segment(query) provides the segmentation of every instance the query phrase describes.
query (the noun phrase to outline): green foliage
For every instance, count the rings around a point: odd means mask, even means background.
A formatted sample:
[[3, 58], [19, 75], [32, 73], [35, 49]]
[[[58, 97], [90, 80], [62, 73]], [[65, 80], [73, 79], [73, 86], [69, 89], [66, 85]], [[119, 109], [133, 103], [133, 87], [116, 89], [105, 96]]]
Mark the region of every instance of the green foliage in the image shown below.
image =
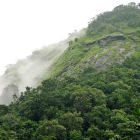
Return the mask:
[[136, 116], [137, 115], [140, 116], [140, 108], [136, 108], [134, 112]]
[[122, 30], [129, 28], [133, 28], [140, 27], [140, 9], [139, 11], [138, 7], [124, 6], [121, 5], [119, 8], [119, 6], [115, 8], [114, 9], [114, 10], [110, 12], [106, 12], [102, 14], [98, 15], [96, 19], [93, 18], [93, 20], [89, 25], [89, 27], [87, 31], [88, 35], [92, 36], [100, 33], [107, 33], [120, 32]]
[[32, 139], [34, 133], [38, 125], [37, 124], [37, 123], [30, 120], [26, 120], [28, 121], [21, 122], [19, 131], [18, 132], [18, 139], [22, 139], [27, 140]]
[[0, 129], [0, 139], [3, 140], [7, 140], [8, 139], [8, 135], [6, 131], [1, 128]]
[[2, 128], [0, 128], [0, 139], [3, 140], [13, 140], [17, 139], [16, 134], [17, 133], [11, 130], [5, 130]]
[[95, 106], [102, 104], [105, 104], [106, 100], [105, 102], [105, 97], [104, 93], [101, 93], [103, 92], [97, 89], [93, 89], [88, 87], [83, 87], [85, 88], [82, 88], [71, 94], [71, 98], [73, 103], [73, 105], [77, 110], [79, 112], [87, 112], [91, 111], [92, 107]]
[[80, 117], [78, 116], [81, 116], [77, 113], [69, 113], [69, 112], [65, 114], [60, 117], [59, 121], [61, 125], [65, 126], [65, 127], [68, 131], [75, 130], [82, 130], [83, 119]]
[[0, 105], [0, 116], [4, 115], [8, 113], [8, 107], [4, 105]]
[[[43, 81], [41, 85], [34, 89], [28, 87], [24, 93], [18, 98], [16, 102], [11, 104], [9, 107], [1, 106], [0, 126], [1, 132], [1, 139], [16, 139], [47, 140], [54, 140], [69, 139], [73, 140], [80, 139], [78, 140], [99, 139], [103, 140], [114, 139], [133, 139], [138, 140], [140, 133], [139, 115], [137, 115], [138, 109], [140, 105], [140, 85], [139, 87], [140, 71], [139, 73], [140, 65], [139, 66], [140, 57], [136, 55], [129, 58], [122, 64], [112, 66], [114, 67], [110, 67], [105, 71], [96, 72], [91, 71], [87, 73], [83, 73], [77, 78], [64, 77], [64, 80], [54, 79], [50, 79]], [[134, 65], [132, 60], [135, 60], [135, 65]], [[55, 88], [51, 88], [55, 86]]]
[[51, 140], [57, 140], [55, 139], [59, 140], [63, 140], [61, 139], [65, 140], [66, 138], [66, 128], [63, 126], [59, 124], [57, 120], [53, 120], [49, 121], [45, 120], [43, 121], [42, 121], [39, 123], [39, 127], [37, 129], [35, 133], [35, 137], [34, 135], [35, 140], [46, 140], [44, 139]]
[[74, 130], [70, 132], [70, 140], [84, 140], [84, 139], [81, 132], [79, 131]]
[[[140, 132], [140, 118], [139, 114], [140, 100], [140, 55], [139, 57], [140, 49], [139, 38], [140, 14], [138, 7], [126, 6], [119, 6], [111, 12], [107, 12], [100, 15], [95, 20], [91, 22], [88, 28], [87, 35], [72, 42], [69, 44], [71, 45], [60, 58], [52, 71], [52, 75], [49, 79], [45, 80], [36, 88], [27, 87], [25, 92], [22, 92], [20, 97], [16, 99], [14, 103], [12, 103], [8, 106], [0, 105], [0, 139], [3, 140], [79, 140], [117, 140], [121, 139], [128, 140], [139, 140]], [[111, 54], [113, 59], [116, 60], [119, 55], [115, 47], [118, 40], [109, 40], [108, 45], [103, 47], [98, 44], [98, 41], [109, 33], [109, 37], [113, 37], [119, 33], [123, 33], [126, 39], [119, 48], [124, 47], [125, 51], [119, 59], [125, 57], [124, 62], [114, 64], [106, 67], [105, 71], [97, 70], [93, 65], [93, 61], [97, 62], [101, 58], [100, 62], [106, 59], [106, 55]], [[134, 51], [133, 56], [126, 57], [127, 51]], [[131, 47], [134, 43], [136, 46], [135, 51]], [[113, 49], [112, 45], [115, 46]]]

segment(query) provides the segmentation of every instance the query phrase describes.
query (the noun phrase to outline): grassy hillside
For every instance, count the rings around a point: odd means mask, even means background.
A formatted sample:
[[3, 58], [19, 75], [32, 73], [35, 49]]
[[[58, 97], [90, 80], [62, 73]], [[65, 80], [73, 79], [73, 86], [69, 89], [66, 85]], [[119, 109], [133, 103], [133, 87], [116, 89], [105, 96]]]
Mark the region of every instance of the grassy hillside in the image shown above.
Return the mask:
[[51, 77], [44, 81], [36, 88], [27, 87], [25, 92], [23, 92], [19, 98], [14, 95], [14, 102], [8, 106], [2, 105], [0, 107], [0, 139], [3, 140], [77, 140], [139, 140], [140, 136], [140, 58], [140, 25], [139, 19], [140, 11], [137, 7], [131, 6], [119, 6], [112, 11], [100, 15], [89, 24], [86, 35], [78, 39], [69, 42], [69, 47], [57, 61], [52, 69]]
[[104, 70], [110, 65], [114, 64], [115, 63], [121, 63], [128, 57], [133, 54], [134, 55], [139, 54], [140, 48], [139, 50], [140, 40], [140, 11], [138, 8], [129, 6], [117, 6], [113, 11], [104, 13], [100, 15], [90, 23], [88, 28], [87, 31], [87, 35], [79, 39], [72, 42], [70, 46], [58, 60], [53, 68], [52, 72], [52, 76], [67, 76], [76, 77], [85, 71], [85, 70], [93, 68], [95, 71]]

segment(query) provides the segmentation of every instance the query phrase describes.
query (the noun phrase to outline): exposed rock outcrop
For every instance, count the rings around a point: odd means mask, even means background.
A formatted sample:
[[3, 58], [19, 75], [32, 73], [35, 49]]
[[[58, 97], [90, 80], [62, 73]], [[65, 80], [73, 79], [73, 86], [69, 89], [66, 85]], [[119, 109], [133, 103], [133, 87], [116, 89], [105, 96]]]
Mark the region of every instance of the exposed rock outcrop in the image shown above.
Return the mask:
[[[131, 44], [130, 46], [130, 42], [121, 41], [121, 42], [115, 42], [117, 43], [110, 45], [112, 46], [105, 47], [100, 53], [96, 54], [93, 56], [88, 56], [85, 60], [85, 61], [79, 64], [79, 68], [83, 67], [88, 68], [89, 66], [95, 68], [96, 71], [104, 70], [109, 66], [107, 65], [112, 65], [114, 63], [121, 63], [128, 57], [132, 54], [134, 53], [136, 46], [136, 44]], [[120, 40], [121, 39], [125, 39], [125, 37], [118, 35], [114, 37], [113, 38], [109, 36], [105, 39], [108, 41], [108, 39], [112, 39], [117, 41], [116, 39], [119, 39], [118, 41], [120, 41]], [[125, 45], [129, 45], [128, 46], [130, 49], [128, 52], [126, 48], [125, 49]], [[114, 52], [116, 57], [117, 55], [117, 58], [113, 58], [114, 56]], [[85, 72], [83, 71], [81, 70], [81, 72]], [[112, 40], [111, 43], [113, 42]], [[103, 40], [102, 38], [101, 40]], [[123, 53], [125, 54], [122, 54]]]
[[103, 38], [102, 38], [97, 41], [100, 47], [102, 47], [108, 45], [110, 42], [118, 40], [119, 41], [120, 40], [124, 40], [127, 38], [122, 34], [114, 36], [112, 36], [108, 35]]

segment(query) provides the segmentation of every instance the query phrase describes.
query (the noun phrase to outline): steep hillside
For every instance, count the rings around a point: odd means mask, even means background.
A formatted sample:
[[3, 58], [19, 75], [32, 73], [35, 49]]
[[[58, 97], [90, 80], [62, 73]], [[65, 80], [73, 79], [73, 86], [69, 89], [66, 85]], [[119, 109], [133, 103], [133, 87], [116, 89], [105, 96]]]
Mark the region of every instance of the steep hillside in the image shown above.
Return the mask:
[[122, 63], [125, 59], [131, 55], [134, 55], [139, 54], [140, 48], [139, 49], [140, 41], [140, 11], [137, 7], [127, 6], [117, 6], [113, 11], [104, 13], [100, 15], [90, 23], [88, 28], [87, 31], [87, 35], [79, 39], [72, 42], [71, 41], [71, 45], [64, 53], [59, 59], [54, 67], [52, 72], [52, 76], [68, 76], [75, 77], [88, 70], [89, 69], [94, 69], [95, 71], [104, 70], [109, 66], [115, 63]]
[[[14, 96], [13, 101], [9, 106], [4, 105], [0, 105], [0, 139], [5, 140], [54, 140], [139, 140], [140, 136], [140, 17], [140, 8], [133, 3], [130, 5], [116, 7], [113, 11], [101, 14], [90, 23], [84, 36], [68, 41], [69, 46], [59, 58], [51, 65], [50, 74], [47, 73], [42, 77], [47, 79], [42, 81], [40, 85], [35, 88], [27, 87], [25, 91], [21, 93], [20, 97]], [[17, 87], [13, 85], [3, 90], [5, 94], [13, 89], [18, 92]]]
[[[18, 95], [19, 96], [21, 91], [24, 91], [27, 86], [34, 87], [35, 87], [40, 84], [43, 79], [44, 81], [44, 75], [47, 76], [49, 76], [49, 71], [50, 73], [51, 68], [54, 63], [64, 51], [68, 46], [69, 48], [69, 42], [84, 35], [85, 35], [85, 29], [81, 30], [82, 31], [72, 33], [67, 39], [56, 44], [53, 44], [49, 46], [43, 48], [39, 50], [34, 51], [33, 53], [24, 60], [19, 60], [16, 64], [10, 65], [7, 68], [4, 74], [0, 78], [0, 104], [9, 104], [12, 100], [14, 94]], [[15, 86], [16, 88], [18, 90], [15, 90]]]

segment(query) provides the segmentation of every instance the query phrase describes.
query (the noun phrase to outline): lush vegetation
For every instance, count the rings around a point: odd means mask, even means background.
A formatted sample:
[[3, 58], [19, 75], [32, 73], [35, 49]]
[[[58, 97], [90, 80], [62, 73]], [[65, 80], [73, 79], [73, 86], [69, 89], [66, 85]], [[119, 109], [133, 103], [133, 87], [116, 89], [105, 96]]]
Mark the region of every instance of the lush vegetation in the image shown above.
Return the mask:
[[[116, 7], [113, 11], [104, 13], [99, 15], [99, 16], [90, 23], [87, 29], [87, 34], [79, 39], [72, 42], [71, 43], [70, 47], [66, 50], [56, 63], [52, 69], [51, 73], [51, 77], [63, 77], [68, 76], [73, 77], [77, 77], [77, 75], [82, 73], [85, 68], [90, 67], [94, 67], [95, 69], [96, 61], [97, 63], [99, 59], [103, 60], [107, 59], [105, 63], [101, 66], [105, 65], [103, 66], [107, 67], [111, 64], [115, 62], [119, 62], [122, 60], [124, 60], [125, 56], [129, 56], [129, 53], [133, 52], [135, 48], [131, 48], [131, 46], [136, 46], [136, 50], [135, 53], [139, 53], [140, 51], [139, 47], [140, 43], [140, 9], [137, 8], [137, 6], [121, 6], [123, 5]], [[106, 39], [105, 41], [107, 42], [105, 46], [100, 46], [99, 41], [104, 39], [104, 38], [111, 35], [112, 39]], [[124, 40], [118, 39], [113, 39], [113, 37], [118, 36], [118, 35], [122, 35], [126, 38]], [[136, 26], [131, 26], [129, 25], [130, 23]], [[122, 52], [119, 50], [123, 49], [123, 51]], [[120, 45], [116, 44], [120, 42]], [[108, 57], [108, 54], [112, 56]], [[111, 29], [114, 28], [116, 29]]]
[[130, 28], [135, 28], [140, 27], [140, 10], [136, 7], [138, 6], [132, 6], [130, 5], [128, 6], [121, 5], [114, 8], [114, 10], [110, 12], [106, 12], [97, 16], [96, 19], [94, 17], [93, 20], [89, 25], [88, 31], [88, 35], [91, 36], [98, 34], [99, 35], [100, 33], [100, 35], [104, 33], [105, 34], [107, 33], [120, 32], [125, 29]]
[[[132, 140], [139, 140], [140, 136], [140, 118], [139, 114], [140, 100], [140, 54], [139, 56], [140, 46], [139, 38], [136, 38], [136, 41], [128, 37], [139, 37], [139, 28], [128, 28], [121, 31], [126, 34], [125, 35], [130, 42], [125, 47], [128, 52], [130, 46], [135, 42], [136, 46], [135, 52], [121, 63], [114, 63], [113, 65], [109, 65], [106, 70], [98, 71], [93, 67], [91, 63], [86, 67], [77, 68], [77, 64], [79, 64], [82, 58], [87, 58], [87, 55], [93, 55], [91, 52], [98, 53], [104, 48], [100, 48], [97, 44], [89, 46], [92, 48], [88, 51], [85, 45], [96, 38], [93, 33], [95, 24], [100, 18], [104, 20], [107, 16], [111, 14], [112, 19], [118, 18], [119, 20], [122, 11], [126, 14], [133, 13], [134, 16], [129, 16], [130, 20], [136, 15], [140, 16], [138, 7], [123, 6], [120, 10], [120, 14], [114, 14], [115, 10], [111, 12], [103, 14], [90, 24], [86, 36], [80, 39], [74, 41], [64, 54], [58, 61], [54, 67], [52, 77], [44, 81], [36, 88], [27, 87], [25, 92], [21, 93], [20, 97], [14, 96], [14, 102], [8, 106], [2, 105], [0, 107], [0, 139], [3, 140]], [[73, 74], [65, 75], [66, 69], [63, 65], [67, 67], [70, 66], [77, 72]], [[103, 29], [103, 33], [109, 34]], [[117, 22], [121, 25], [117, 20], [110, 21]], [[140, 27], [137, 22], [136, 27]], [[123, 23], [128, 22], [124, 20]], [[72, 55], [69, 59], [70, 53]], [[62, 65], [62, 59], [63, 57], [63, 64]], [[101, 31], [98, 30], [97, 33]], [[116, 51], [112, 48], [114, 52]], [[108, 47], [110, 47], [109, 43]]]
[[0, 123], [1, 125], [0, 138], [5, 140], [12, 139], [21, 139], [46, 140], [44, 139], [52, 140], [59, 139], [57, 140], [68, 139], [74, 140], [103, 139], [127, 139], [125, 140], [132, 139], [138, 140], [140, 135], [140, 116], [134, 112], [135, 110], [140, 107], [140, 70], [140, 57], [131, 57], [126, 60], [122, 65], [118, 65], [111, 67], [106, 71], [94, 72], [90, 69], [87, 69], [78, 79], [65, 77], [62, 81], [55, 79], [50, 79], [43, 81], [41, 85], [38, 88], [34, 89], [27, 87], [26, 91], [18, 98], [15, 97], [15, 103], [13, 103], [8, 107], [4, 105], [0, 106]]

